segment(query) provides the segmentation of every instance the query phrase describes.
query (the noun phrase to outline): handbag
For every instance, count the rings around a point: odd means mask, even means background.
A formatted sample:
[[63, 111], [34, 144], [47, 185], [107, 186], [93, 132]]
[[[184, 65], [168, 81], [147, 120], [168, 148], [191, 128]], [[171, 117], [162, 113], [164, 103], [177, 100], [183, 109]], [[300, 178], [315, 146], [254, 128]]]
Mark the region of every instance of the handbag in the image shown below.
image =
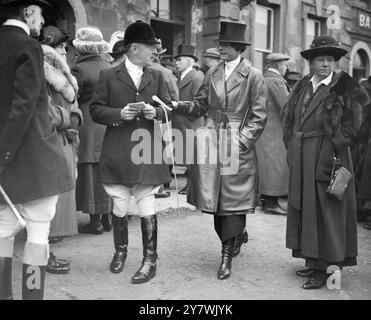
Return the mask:
[[334, 197], [338, 200], [342, 200], [342, 199], [347, 188], [349, 184], [353, 177], [352, 173], [343, 166], [342, 165], [340, 159], [339, 159], [334, 155], [333, 165], [331, 175], [330, 182], [328, 187], [326, 191], [330, 195]]

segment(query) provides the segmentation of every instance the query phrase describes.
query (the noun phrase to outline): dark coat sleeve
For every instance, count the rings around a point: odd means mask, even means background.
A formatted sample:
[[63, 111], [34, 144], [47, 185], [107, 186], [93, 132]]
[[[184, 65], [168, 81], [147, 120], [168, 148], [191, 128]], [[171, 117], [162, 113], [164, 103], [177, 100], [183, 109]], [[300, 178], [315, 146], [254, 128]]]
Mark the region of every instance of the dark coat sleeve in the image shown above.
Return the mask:
[[84, 90], [84, 78], [85, 80], [84, 70], [80, 67], [77, 65], [76, 65], [71, 68], [71, 72], [72, 74], [76, 79], [78, 83], [78, 88], [79, 88], [78, 92], [78, 96], [79, 98]]
[[112, 126], [117, 123], [121, 122], [121, 109], [109, 108], [109, 76], [107, 70], [102, 70], [100, 73], [99, 79], [94, 91], [93, 100], [90, 106], [90, 111], [93, 121], [103, 125]]
[[[172, 109], [171, 97], [170, 96], [169, 91], [167, 87], [165, 79], [165, 75], [161, 72], [159, 72], [159, 89], [158, 96], [168, 107]], [[166, 118], [165, 113], [162, 107], [154, 105], [155, 108], [157, 113], [157, 120], [159, 120], [163, 122], [166, 122]], [[168, 110], [166, 110], [167, 116], [170, 121], [171, 118], [171, 112]]]
[[26, 131], [34, 114], [41, 90], [42, 86], [45, 85], [43, 71], [43, 57], [39, 43], [30, 37], [23, 47], [17, 58], [17, 62], [14, 83], [14, 97], [11, 106], [11, 110], [5, 125], [0, 130], [0, 173], [4, 170], [8, 163], [12, 161], [18, 149]]
[[289, 93], [286, 85], [284, 81], [276, 78], [271, 78], [268, 80], [266, 80], [267, 86], [268, 91], [273, 99], [274, 103], [274, 105], [279, 107], [279, 113], [282, 110], [284, 105], [287, 100]]

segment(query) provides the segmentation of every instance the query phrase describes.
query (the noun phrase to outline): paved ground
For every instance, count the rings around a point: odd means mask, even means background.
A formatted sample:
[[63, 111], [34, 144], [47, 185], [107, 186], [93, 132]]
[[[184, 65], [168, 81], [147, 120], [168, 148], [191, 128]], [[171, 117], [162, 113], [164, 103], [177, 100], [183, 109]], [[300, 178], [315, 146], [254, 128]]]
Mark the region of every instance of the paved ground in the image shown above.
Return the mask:
[[[303, 261], [291, 258], [291, 252], [285, 248], [285, 216], [266, 214], [259, 209], [255, 215], [248, 216], [247, 221], [250, 239], [247, 245], [243, 246], [240, 256], [234, 259], [231, 278], [224, 281], [216, 280], [216, 274], [220, 261], [220, 246], [218, 238], [213, 229], [213, 220], [211, 216], [200, 213], [186, 203], [185, 196], [181, 196], [180, 201], [181, 211], [179, 216], [175, 209], [167, 209], [176, 206], [177, 202], [174, 189], [171, 198], [157, 200], [157, 209], [163, 211], [159, 216], [159, 250], [158, 275], [148, 283], [140, 285], [132, 285], [129, 280], [141, 264], [142, 250], [139, 218], [135, 217], [129, 221], [129, 253], [124, 271], [117, 275], [110, 273], [108, 267], [113, 255], [112, 231], [99, 236], [87, 235], [77, 235], [52, 246], [52, 250], [57, 256], [71, 260], [71, 272], [67, 275], [47, 275], [46, 286], [46, 299], [56, 300], [105, 299], [147, 299], [154, 300], [187, 299], [193, 300], [206, 299], [322, 299], [337, 299], [341, 300], [358, 299], [371, 299], [371, 231], [366, 231], [359, 224], [359, 255], [358, 266], [344, 270], [342, 274], [342, 289], [306, 291], [300, 288], [304, 280], [294, 275], [296, 270], [303, 267]], [[21, 295], [21, 275], [22, 243], [18, 238], [16, 250], [16, 264], [13, 275], [15, 299], [19, 299]], [[80, 223], [85, 223], [88, 217], [81, 214], [79, 218]], [[180, 182], [180, 186], [184, 186], [184, 177]]]

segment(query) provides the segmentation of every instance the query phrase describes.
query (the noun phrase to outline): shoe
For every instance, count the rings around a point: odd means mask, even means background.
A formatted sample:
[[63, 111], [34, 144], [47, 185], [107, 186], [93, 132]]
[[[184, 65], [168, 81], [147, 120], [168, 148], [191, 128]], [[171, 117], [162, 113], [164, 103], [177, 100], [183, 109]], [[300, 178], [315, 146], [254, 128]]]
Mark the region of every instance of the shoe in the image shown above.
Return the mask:
[[22, 277], [22, 300], [43, 300], [44, 296], [45, 277], [46, 271], [46, 266], [35, 266], [31, 265], [23, 264]]
[[229, 239], [222, 243], [222, 258], [221, 263], [219, 269], [217, 273], [217, 279], [222, 280], [228, 279], [229, 278], [231, 274], [231, 270], [233, 254], [234, 245], [235, 241], [235, 237]]
[[63, 240], [63, 237], [59, 236], [57, 237], [50, 237], [48, 238], [49, 242], [49, 244], [54, 244], [59, 242]]
[[319, 271], [315, 270], [315, 272], [313, 276], [302, 285], [302, 288], [306, 290], [314, 290], [319, 289], [325, 286], [329, 275], [327, 275], [326, 271]]
[[56, 258], [56, 256], [51, 252], [50, 251], [49, 258], [49, 259], [53, 260], [57, 263], [62, 266], [68, 267], [70, 266], [70, 262], [67, 261], [63, 259]]
[[110, 264], [110, 272], [117, 274], [123, 270], [127, 256], [128, 240], [128, 214], [123, 217], [117, 217], [116, 215], [112, 215], [113, 236], [115, 249], [115, 253], [113, 258]]
[[147, 282], [156, 276], [157, 262], [157, 215], [153, 215], [148, 217], [142, 217], [141, 220], [142, 240], [143, 246], [143, 253], [144, 257], [141, 266], [132, 278], [131, 281], [134, 284], [139, 284]]
[[164, 191], [160, 193], [155, 193], [155, 198], [165, 198], [170, 197], [170, 192]]
[[13, 300], [12, 289], [12, 258], [8, 257], [0, 257], [0, 300]]
[[371, 230], [371, 222], [369, 222], [365, 224], [364, 227], [366, 230]]
[[48, 263], [46, 267], [46, 272], [53, 274], [67, 274], [70, 270], [69, 266], [65, 265], [62, 265], [57, 262], [57, 259], [49, 258], [48, 261]]
[[306, 269], [296, 271], [296, 274], [301, 277], [309, 278], [313, 277], [316, 271], [314, 270], [316, 269], [308, 268]]
[[103, 233], [104, 231], [103, 224], [102, 226], [100, 215], [96, 215], [90, 215], [90, 222], [86, 225], [78, 230], [80, 234], [90, 234], [99, 235]]
[[186, 195], [187, 193], [188, 185], [187, 185], [181, 189], [178, 193], [178, 194], [182, 195]]
[[246, 230], [243, 231], [243, 232], [235, 237], [234, 247], [233, 252], [233, 257], [235, 257], [240, 253], [241, 245], [248, 242], [248, 234]]
[[109, 232], [112, 230], [112, 214], [102, 214], [101, 219], [101, 223], [103, 227], [104, 231]]
[[277, 202], [278, 206], [284, 211], [287, 212], [288, 208], [288, 199], [286, 199], [288, 198], [278, 197]]

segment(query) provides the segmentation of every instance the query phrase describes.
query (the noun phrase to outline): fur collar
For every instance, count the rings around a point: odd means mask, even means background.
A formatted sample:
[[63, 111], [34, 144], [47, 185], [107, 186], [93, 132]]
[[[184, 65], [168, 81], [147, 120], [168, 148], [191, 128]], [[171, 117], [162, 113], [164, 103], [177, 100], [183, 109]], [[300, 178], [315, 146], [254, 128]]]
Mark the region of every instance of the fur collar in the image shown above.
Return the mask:
[[42, 48], [44, 56], [44, 68], [45, 78], [48, 84], [56, 91], [62, 94], [65, 99], [70, 102], [75, 101], [78, 90], [78, 84], [76, 78], [72, 75], [69, 67], [67, 63], [63, 57], [53, 48], [46, 45], [42, 45]]

